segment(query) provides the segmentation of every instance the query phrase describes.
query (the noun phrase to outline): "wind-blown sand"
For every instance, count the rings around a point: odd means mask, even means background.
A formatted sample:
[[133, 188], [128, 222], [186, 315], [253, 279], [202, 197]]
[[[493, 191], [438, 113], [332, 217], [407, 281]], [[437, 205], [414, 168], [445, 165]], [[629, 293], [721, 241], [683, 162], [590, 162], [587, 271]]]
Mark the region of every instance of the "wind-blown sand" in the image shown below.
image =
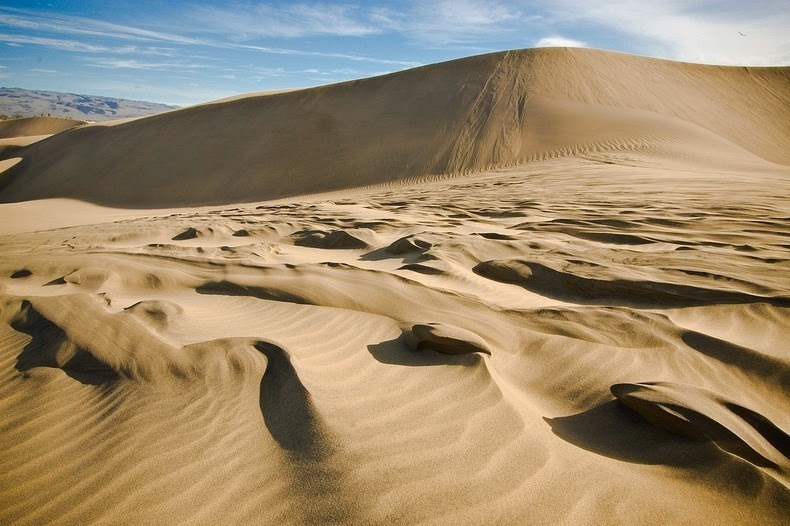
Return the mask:
[[0, 523], [503, 524], [786, 524], [790, 507], [790, 200], [790, 68], [729, 68], [675, 63], [592, 50], [542, 49], [481, 56], [350, 83], [229, 100], [110, 126], [84, 126], [23, 147], [0, 169], [0, 315]]

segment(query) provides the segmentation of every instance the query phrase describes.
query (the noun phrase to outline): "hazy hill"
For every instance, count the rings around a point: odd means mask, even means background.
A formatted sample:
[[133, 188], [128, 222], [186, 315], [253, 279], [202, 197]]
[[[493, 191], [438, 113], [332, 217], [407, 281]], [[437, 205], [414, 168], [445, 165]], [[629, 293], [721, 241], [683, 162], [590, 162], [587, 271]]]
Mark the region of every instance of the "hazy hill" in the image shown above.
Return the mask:
[[0, 113], [10, 116], [19, 115], [23, 117], [44, 116], [71, 118], [82, 120], [103, 121], [125, 118], [148, 116], [177, 108], [178, 107], [156, 103], [87, 95], [1, 87], [0, 92]]

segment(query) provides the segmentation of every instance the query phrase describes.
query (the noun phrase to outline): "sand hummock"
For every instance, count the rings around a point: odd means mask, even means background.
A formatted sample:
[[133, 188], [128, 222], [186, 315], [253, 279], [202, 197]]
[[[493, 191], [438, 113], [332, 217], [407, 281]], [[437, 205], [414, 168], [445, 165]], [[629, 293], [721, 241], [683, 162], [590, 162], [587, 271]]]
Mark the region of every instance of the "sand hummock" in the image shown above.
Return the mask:
[[539, 49], [484, 55], [378, 77], [316, 88], [239, 97], [109, 126], [87, 125], [13, 147], [0, 162], [0, 475], [0, 522], [7, 524], [711, 524], [786, 524], [790, 507], [790, 95], [790, 68], [742, 68], [684, 64], [593, 50]]

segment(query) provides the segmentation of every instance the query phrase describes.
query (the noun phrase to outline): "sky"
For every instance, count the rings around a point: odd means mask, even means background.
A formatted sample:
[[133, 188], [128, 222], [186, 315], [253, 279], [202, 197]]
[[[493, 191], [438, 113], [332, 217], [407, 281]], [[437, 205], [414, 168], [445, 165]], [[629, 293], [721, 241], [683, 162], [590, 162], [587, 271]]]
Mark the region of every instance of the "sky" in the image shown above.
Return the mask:
[[188, 105], [250, 92], [319, 85], [387, 73], [436, 62], [501, 50], [548, 46], [590, 47], [682, 61], [729, 65], [790, 65], [790, 0], [607, 0], [548, 0], [254, 1], [53, 0], [0, 2], [0, 86], [106, 96], [181, 105]]

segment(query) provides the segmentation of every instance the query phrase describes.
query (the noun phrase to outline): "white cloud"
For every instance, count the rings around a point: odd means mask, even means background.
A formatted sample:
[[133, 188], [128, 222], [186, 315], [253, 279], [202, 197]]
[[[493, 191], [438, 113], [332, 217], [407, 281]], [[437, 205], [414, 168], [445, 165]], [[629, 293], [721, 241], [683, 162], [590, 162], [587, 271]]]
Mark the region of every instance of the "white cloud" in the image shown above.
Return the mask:
[[[638, 47], [650, 55], [686, 61], [722, 64], [761, 65], [790, 64], [790, 10], [782, 7], [783, 2], [766, 0], [711, 2], [704, 0], [672, 0], [654, 1], [632, 0], [611, 0], [602, 5], [580, 0], [553, 0], [550, 9], [568, 25], [580, 27], [593, 24], [628, 36], [627, 41], [632, 47]], [[741, 37], [739, 31], [749, 36]]]
[[415, 4], [413, 8], [401, 14], [391, 13], [387, 19], [393, 24], [392, 28], [405, 34], [411, 38], [422, 41], [444, 44], [458, 44], [501, 39], [516, 32], [522, 24], [535, 18], [527, 17], [519, 8], [497, 0], [431, 0]]
[[353, 6], [333, 4], [288, 4], [276, 7], [263, 4], [234, 4], [232, 8], [224, 8], [213, 6], [199, 6], [189, 16], [189, 20], [201, 30], [210, 33], [232, 34], [236, 38], [242, 40], [258, 37], [279, 37], [292, 38], [315, 35], [350, 36], [357, 37], [380, 33], [382, 28], [366, 18], [367, 12]]
[[175, 69], [203, 69], [209, 66], [202, 64], [192, 64], [176, 62], [145, 62], [134, 59], [95, 58], [87, 62], [87, 65], [94, 67], [110, 69], [128, 69], [151, 70], [158, 70], [165, 71]]
[[111, 48], [101, 45], [69, 40], [58, 39], [25, 35], [20, 35], [0, 34], [0, 41], [10, 45], [21, 45], [28, 44], [75, 52], [86, 52], [95, 53], [111, 51]]
[[196, 44], [200, 42], [184, 36], [152, 31], [125, 25], [110, 23], [85, 17], [52, 14], [22, 9], [0, 6], [0, 11], [3, 15], [0, 19], [0, 26], [39, 32], [47, 32], [139, 41], [164, 41], [185, 44]]
[[[0, 41], [10, 46], [28, 44], [39, 45], [72, 52], [111, 53], [133, 53], [147, 55], [177, 56], [172, 48], [131, 45], [119, 47], [94, 41], [128, 40], [142, 42], [155, 42], [212, 48], [250, 50], [271, 54], [320, 57], [403, 66], [418, 66], [420, 62], [385, 59], [358, 54], [312, 51], [247, 44], [243, 43], [247, 38], [266, 36], [290, 36], [295, 37], [321, 34], [339, 36], [362, 36], [382, 31], [373, 24], [365, 22], [362, 10], [346, 6], [323, 6], [316, 4], [298, 4], [277, 8], [266, 6], [235, 6], [233, 10], [210, 7], [196, 7], [193, 14], [183, 16], [203, 22], [196, 26], [190, 26], [190, 31], [196, 31], [203, 36], [189, 36], [110, 23], [85, 17], [62, 15], [0, 6], [0, 26], [33, 31], [39, 34], [54, 33], [91, 37], [90, 41], [15, 34], [0, 34]], [[226, 38], [205, 38], [212, 35]]]
[[588, 43], [560, 36], [543, 37], [535, 43], [533, 47], [574, 47], [581, 48], [588, 47]]

